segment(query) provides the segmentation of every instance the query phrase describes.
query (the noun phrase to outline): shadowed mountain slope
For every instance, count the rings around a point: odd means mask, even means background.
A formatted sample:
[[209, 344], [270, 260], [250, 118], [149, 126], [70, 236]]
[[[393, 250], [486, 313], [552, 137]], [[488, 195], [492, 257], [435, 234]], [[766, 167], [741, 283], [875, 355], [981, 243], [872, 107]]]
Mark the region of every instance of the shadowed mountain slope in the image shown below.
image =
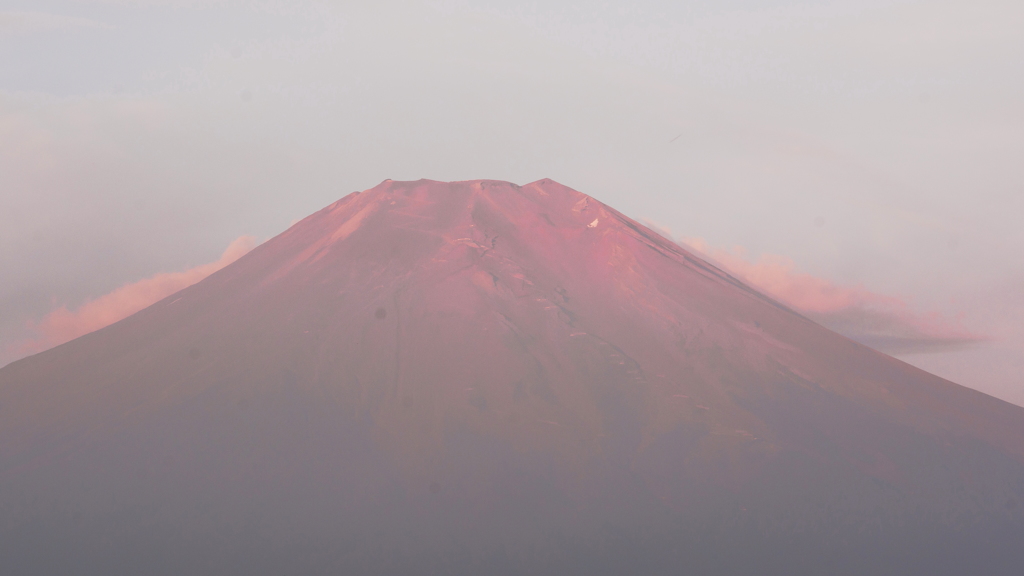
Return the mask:
[[521, 187], [498, 181], [385, 183], [329, 205], [205, 280], [105, 329], [0, 369], [0, 555], [13, 573], [178, 574], [380, 573], [391, 574], [1020, 574], [1024, 557], [1024, 409], [933, 376], [820, 327], [600, 202], [548, 179]]

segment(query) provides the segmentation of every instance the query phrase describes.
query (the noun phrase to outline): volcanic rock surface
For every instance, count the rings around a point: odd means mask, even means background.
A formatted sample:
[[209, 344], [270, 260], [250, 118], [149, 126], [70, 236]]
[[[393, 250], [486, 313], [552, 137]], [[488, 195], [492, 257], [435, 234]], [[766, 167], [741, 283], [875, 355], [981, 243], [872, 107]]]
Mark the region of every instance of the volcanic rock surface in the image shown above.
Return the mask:
[[1024, 409], [941, 379], [827, 331], [595, 199], [546, 179], [522, 187], [498, 181], [385, 183], [327, 206], [207, 279], [107, 328], [0, 369], [0, 564], [12, 574], [1024, 574]]

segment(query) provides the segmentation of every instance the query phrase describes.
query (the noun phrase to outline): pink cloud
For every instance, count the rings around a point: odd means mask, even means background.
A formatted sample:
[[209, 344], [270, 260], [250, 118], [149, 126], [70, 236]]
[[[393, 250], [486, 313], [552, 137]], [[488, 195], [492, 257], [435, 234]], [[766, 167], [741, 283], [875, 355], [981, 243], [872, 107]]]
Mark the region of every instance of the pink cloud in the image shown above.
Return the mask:
[[37, 335], [13, 347], [19, 356], [37, 353], [114, 323], [180, 290], [196, 283], [238, 259], [252, 249], [256, 244], [254, 236], [242, 236], [231, 242], [218, 260], [180, 272], [160, 273], [148, 278], [122, 286], [107, 294], [85, 303], [73, 311], [64, 306], [53, 310], [40, 320], [29, 322], [28, 329]]
[[977, 343], [985, 339], [934, 312], [923, 313], [913, 310], [906, 300], [873, 292], [861, 287], [840, 286], [829, 280], [798, 271], [791, 260], [782, 256], [766, 254], [754, 261], [749, 260], [745, 249], [737, 246], [730, 250], [712, 247], [701, 238], [684, 238], [678, 241], [743, 281], [825, 326], [860, 342], [887, 353], [900, 354], [949, 350]]
[[803, 312], [822, 313], [834, 312], [854, 306], [872, 305], [886, 307], [906, 306], [904, 302], [897, 298], [880, 295], [859, 287], [846, 287], [837, 285], [828, 280], [797, 271], [794, 263], [786, 257], [765, 253], [755, 262], [750, 262], [744, 247], [736, 246], [730, 250], [713, 247], [700, 238], [682, 238], [678, 242], [697, 252], [742, 280], [758, 288], [786, 304]]

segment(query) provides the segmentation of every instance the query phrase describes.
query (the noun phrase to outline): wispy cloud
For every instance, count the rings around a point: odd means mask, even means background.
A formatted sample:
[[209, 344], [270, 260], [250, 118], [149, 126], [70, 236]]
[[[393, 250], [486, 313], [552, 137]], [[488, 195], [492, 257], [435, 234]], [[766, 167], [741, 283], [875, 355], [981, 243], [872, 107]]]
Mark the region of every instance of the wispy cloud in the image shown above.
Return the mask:
[[116, 322], [184, 288], [196, 283], [238, 259], [255, 247], [255, 237], [243, 236], [233, 241], [218, 260], [180, 272], [162, 273], [121, 287], [107, 294], [87, 302], [73, 311], [64, 306], [54, 310], [38, 321], [29, 322], [28, 330], [36, 335], [14, 346], [16, 355], [22, 356], [43, 351]]
[[[751, 262], [744, 247], [724, 249], [711, 246], [701, 238], [682, 238], [677, 241], [742, 280], [825, 326], [861, 343], [890, 354], [903, 354], [937, 352], [962, 348], [987, 340], [984, 336], [975, 333], [935, 312], [922, 313], [915, 310], [902, 298], [880, 294], [859, 286], [843, 286], [826, 279], [798, 271], [793, 261], [783, 256], [766, 254]], [[664, 234], [671, 236], [666, 230], [658, 229]]]

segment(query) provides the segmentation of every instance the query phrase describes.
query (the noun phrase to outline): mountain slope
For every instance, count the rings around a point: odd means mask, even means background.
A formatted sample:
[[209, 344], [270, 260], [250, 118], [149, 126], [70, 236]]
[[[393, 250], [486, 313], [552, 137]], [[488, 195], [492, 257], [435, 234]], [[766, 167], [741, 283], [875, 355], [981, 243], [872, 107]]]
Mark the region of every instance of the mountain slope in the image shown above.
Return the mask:
[[917, 370], [820, 327], [594, 199], [545, 179], [523, 187], [501, 182], [387, 182], [320, 210], [204, 281], [108, 328], [0, 369], [0, 511], [5, 516], [0, 553], [26, 574], [75, 568], [104, 573], [316, 573], [340, 570], [388, 573], [682, 573], [851, 573], [1018, 573], [1024, 556], [1015, 545], [1024, 535], [1024, 410]]

